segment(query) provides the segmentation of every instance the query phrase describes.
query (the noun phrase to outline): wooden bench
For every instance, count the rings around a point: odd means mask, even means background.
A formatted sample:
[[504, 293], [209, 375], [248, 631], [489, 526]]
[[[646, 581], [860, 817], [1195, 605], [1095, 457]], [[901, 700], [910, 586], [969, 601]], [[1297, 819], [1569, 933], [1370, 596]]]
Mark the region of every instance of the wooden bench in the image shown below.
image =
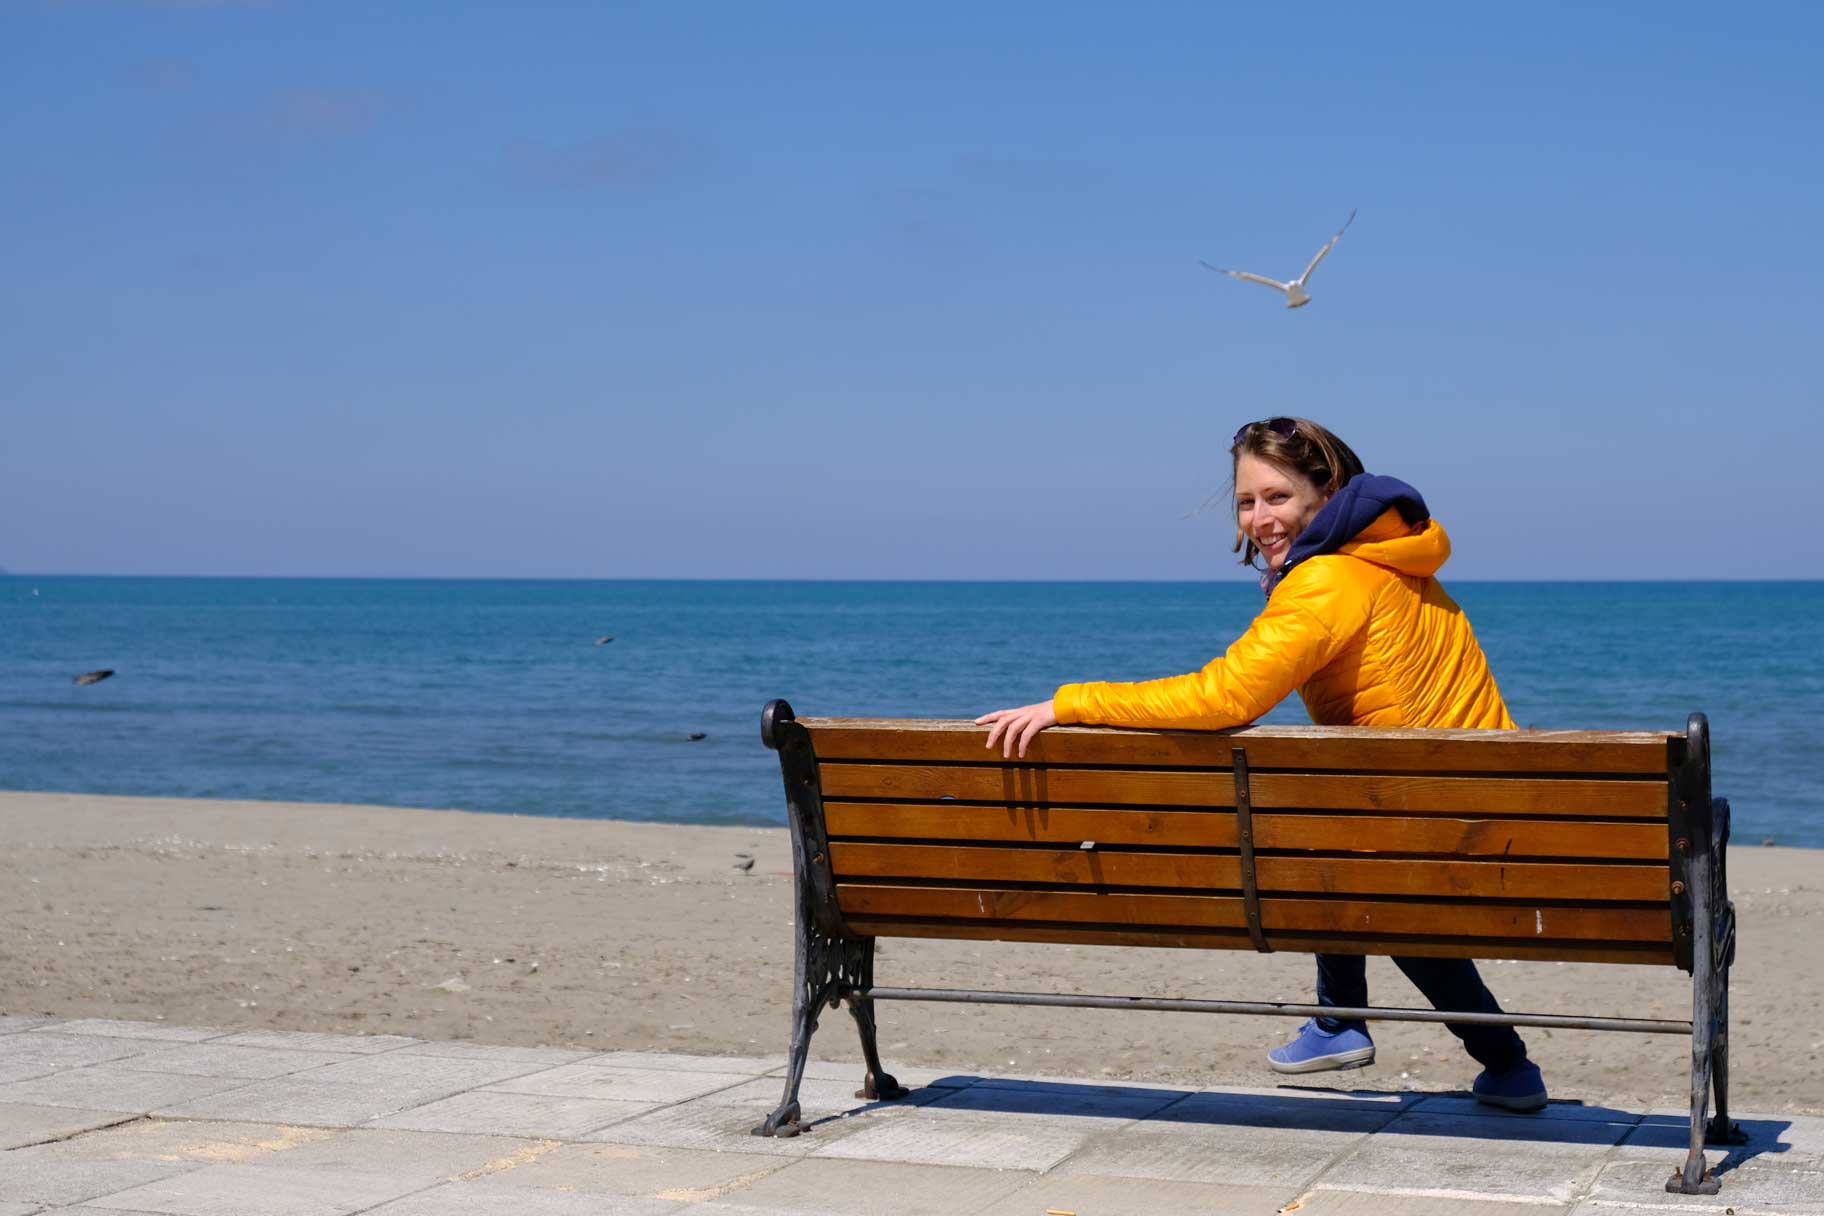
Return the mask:
[[[762, 710], [762, 740], [780, 754], [793, 844], [797, 907], [793, 1035], [783, 1101], [754, 1134], [795, 1135], [801, 1130], [797, 1093], [820, 1009], [846, 1001], [859, 1026], [867, 1075], [858, 1097], [887, 1100], [906, 1093], [879, 1063], [872, 1002], [890, 999], [1485, 1023], [1680, 1034], [1692, 1037], [1690, 1153], [1668, 1190], [1715, 1194], [1702, 1145], [1743, 1142], [1727, 1115], [1727, 985], [1735, 934], [1724, 870], [1729, 808], [1711, 795], [1707, 721], [1694, 713], [1683, 732], [1465, 731], [1259, 726], [1211, 733], [1062, 727], [1039, 734], [1022, 761], [984, 750], [986, 729], [967, 722], [798, 718], [778, 699]], [[1428, 1009], [1322, 1009], [1312, 1004], [878, 987], [873, 980], [874, 939], [878, 936], [1668, 965], [1693, 973], [1691, 1022], [1556, 1014], [1448, 1014]], [[1712, 1087], [1716, 1117], [1704, 1121]]]

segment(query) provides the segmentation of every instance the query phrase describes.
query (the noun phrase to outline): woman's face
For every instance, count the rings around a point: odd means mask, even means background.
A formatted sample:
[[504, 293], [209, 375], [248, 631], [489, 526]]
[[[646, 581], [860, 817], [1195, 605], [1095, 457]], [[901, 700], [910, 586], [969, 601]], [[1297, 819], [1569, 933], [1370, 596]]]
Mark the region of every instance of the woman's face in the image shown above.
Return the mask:
[[1238, 457], [1235, 470], [1236, 513], [1238, 526], [1260, 551], [1270, 572], [1277, 572], [1284, 563], [1292, 543], [1331, 497], [1298, 471], [1244, 453]]

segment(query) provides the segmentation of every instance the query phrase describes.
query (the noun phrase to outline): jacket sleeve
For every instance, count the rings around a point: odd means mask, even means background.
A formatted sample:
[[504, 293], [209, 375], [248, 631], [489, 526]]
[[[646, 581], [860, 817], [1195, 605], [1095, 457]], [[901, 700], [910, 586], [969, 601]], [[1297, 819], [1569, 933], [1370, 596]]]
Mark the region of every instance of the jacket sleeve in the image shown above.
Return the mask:
[[1368, 603], [1362, 588], [1349, 580], [1329, 577], [1323, 559], [1313, 559], [1295, 569], [1240, 638], [1198, 672], [1148, 681], [1072, 683], [1058, 688], [1052, 705], [1060, 723], [1089, 723], [1128, 727], [1222, 729], [1249, 723], [1264, 714], [1339, 655], [1366, 625]]

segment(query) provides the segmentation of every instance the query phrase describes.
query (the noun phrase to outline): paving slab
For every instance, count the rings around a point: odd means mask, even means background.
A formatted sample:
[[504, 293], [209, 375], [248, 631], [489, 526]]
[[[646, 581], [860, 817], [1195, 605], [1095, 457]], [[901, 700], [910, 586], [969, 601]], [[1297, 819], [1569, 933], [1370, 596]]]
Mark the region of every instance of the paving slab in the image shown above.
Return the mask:
[[1092, 1142], [1128, 1124], [1130, 1120], [1087, 1117], [1031, 1118], [972, 1112], [951, 1112], [948, 1118], [925, 1118], [926, 1107], [910, 1117], [888, 1120], [858, 1129], [817, 1150], [817, 1156], [996, 1169], [1047, 1170]]
[[783, 1069], [788, 1059], [783, 1055], [725, 1057], [634, 1051], [616, 1051], [589, 1055], [587, 1062], [609, 1067], [648, 1068], [678, 1071], [725, 1072], [749, 1073], [757, 1075]]
[[264, 1124], [174, 1121], [141, 1118], [45, 1146], [44, 1155], [72, 1160], [135, 1160], [202, 1165], [254, 1161], [337, 1133], [327, 1129]]
[[56, 1023], [57, 1033], [172, 1042], [196, 1042], [223, 1037], [230, 1032], [223, 1029], [166, 1024], [162, 1022], [101, 1019], [79, 1019]]
[[1239, 1126], [1214, 1128], [1149, 1120], [1094, 1138], [1073, 1154], [1063, 1168], [1090, 1175], [1237, 1186], [1251, 1184], [1296, 1187], [1306, 1184], [1368, 1137], [1367, 1131], [1311, 1131]]
[[159, 1213], [169, 1216], [345, 1216], [422, 1188], [422, 1182], [389, 1174], [327, 1170], [291, 1169], [260, 1164], [226, 1164], [210, 1166], [127, 1189], [89, 1202], [92, 1208]]
[[592, 1144], [565, 1144], [492, 1175], [493, 1180], [509, 1186], [663, 1199], [678, 1202], [701, 1202], [741, 1190], [801, 1159], [723, 1151], [642, 1145]]
[[[817, 1158], [796, 1161], [746, 1185], [703, 1196], [703, 1206], [691, 1209], [693, 1216], [732, 1216], [732, 1212], [803, 1214], [807, 1216], [956, 1216], [974, 1211], [1027, 1187], [1035, 1176], [1027, 1171]], [[1026, 1209], [1026, 1216], [1044, 1209]]]
[[605, 1066], [576, 1062], [522, 1075], [488, 1085], [491, 1091], [652, 1103], [673, 1103], [744, 1084], [750, 1079], [748, 1074], [700, 1071], [668, 1071]]
[[464, 1041], [439, 1042], [429, 1041], [398, 1048], [399, 1054], [440, 1056], [452, 1058], [525, 1063], [547, 1067], [599, 1058], [599, 1053], [576, 1049], [480, 1044]]
[[1330, 1166], [1316, 1182], [1330, 1181], [1362, 1192], [1455, 1199], [1543, 1199], [1568, 1205], [1583, 1195], [1626, 1128], [1619, 1125], [1569, 1121], [1536, 1124], [1536, 1136], [1557, 1135], [1559, 1139], [1519, 1136], [1512, 1121], [1484, 1119], [1478, 1129], [1461, 1126], [1468, 1120], [1408, 1114], [1366, 1138]]
[[288, 1048], [302, 1050], [320, 1050], [363, 1055], [387, 1052], [424, 1042], [413, 1037], [388, 1035], [342, 1035], [325, 1033], [272, 1030], [236, 1032], [215, 1040], [223, 1045], [270, 1048]]
[[1307, 1094], [1266, 1091], [1199, 1091], [1147, 1117], [1150, 1123], [1192, 1125], [1220, 1134], [1226, 1128], [1265, 1127], [1316, 1132], [1369, 1132], [1384, 1128], [1407, 1109], [1407, 1104], [1394, 1095]]
[[350, 1059], [346, 1053], [235, 1046], [211, 1042], [180, 1045], [153, 1050], [124, 1059], [119, 1066], [130, 1070], [248, 1079], [264, 1079], [293, 1074]]
[[368, 1216], [548, 1216], [667, 1216], [691, 1206], [685, 1203], [645, 1198], [575, 1194], [558, 1191], [519, 1188], [486, 1180], [474, 1182], [452, 1183], [372, 1209]]
[[538, 1094], [520, 1094], [487, 1090], [457, 1094], [378, 1119], [367, 1125], [376, 1128], [484, 1135], [491, 1134], [542, 1139], [573, 1140], [658, 1108], [657, 1104]]
[[1019, 1190], [980, 1210], [981, 1216], [1035, 1216], [1048, 1211], [1076, 1212], [1086, 1216], [1267, 1216], [1295, 1199], [1297, 1190], [1278, 1186], [1228, 1186], [1217, 1189], [1201, 1183], [1155, 1181], [1139, 1189], [1131, 1178], [1104, 1177], [1070, 1172], [1069, 1168], [1032, 1179]]
[[0, 1151], [57, 1140], [132, 1119], [138, 1116], [130, 1112], [0, 1102]]
[[352, 1127], [423, 1104], [446, 1091], [435, 1089], [427, 1094], [423, 1087], [400, 1083], [367, 1086], [325, 1084], [292, 1077], [246, 1083], [239, 1088], [174, 1103], [149, 1113], [158, 1118], [215, 1120], [336, 1127]]
[[45, 1152], [42, 1147], [28, 1147], [0, 1153], [0, 1193], [10, 1202], [68, 1205], [90, 1201], [197, 1168], [189, 1163], [121, 1160], [86, 1161], [72, 1160]]
[[0, 1102], [93, 1109], [104, 1108], [144, 1113], [163, 1106], [236, 1088], [246, 1083], [245, 1079], [130, 1070], [114, 1063], [66, 1069], [35, 1079], [0, 1084]]
[[143, 1053], [149, 1046], [146, 1041], [112, 1040], [97, 1037], [67, 1036], [34, 1029], [0, 1037], [0, 1083], [45, 1076], [65, 1068], [118, 1060]]
[[[1728, 1150], [1740, 1155], [1753, 1154], [1796, 1154], [1811, 1157], [1824, 1157], [1824, 1118], [1794, 1115], [1777, 1117], [1732, 1116], [1749, 1140], [1749, 1145]], [[1656, 1110], [1648, 1113], [1624, 1143], [1624, 1147], [1642, 1146], [1684, 1148], [1688, 1147], [1690, 1127], [1688, 1112]]]
[[754, 1136], [751, 1130], [763, 1120], [759, 1113], [747, 1107], [719, 1105], [699, 1101], [661, 1108], [620, 1122], [582, 1138], [589, 1142], [716, 1150], [769, 1156], [804, 1157], [868, 1124], [869, 1114], [806, 1121], [806, 1131], [791, 1137]]
[[496, 1083], [540, 1071], [544, 1067], [534, 1062], [441, 1057], [390, 1052], [345, 1060], [310, 1071], [307, 1079], [315, 1083], [358, 1086], [410, 1085], [429, 1098]]
[[1551, 1118], [1520, 1119], [1475, 1115], [1443, 1115], [1416, 1110], [1403, 1114], [1383, 1126], [1377, 1139], [1391, 1142], [1407, 1137], [1421, 1138], [1442, 1146], [1455, 1139], [1482, 1144], [1497, 1142], [1523, 1144], [1548, 1152], [1602, 1155], [1634, 1131], [1635, 1119], [1629, 1116], [1626, 1122]]
[[559, 1148], [558, 1142], [521, 1139], [507, 1135], [471, 1135], [361, 1128], [335, 1132], [320, 1130], [266, 1158], [261, 1163], [289, 1169], [342, 1170], [361, 1174], [403, 1170], [422, 1177], [425, 1185], [495, 1173]]
[[[1386, 1216], [1390, 1212], [1397, 1212], [1398, 1216], [1565, 1216], [1572, 1210], [1568, 1204], [1561, 1202], [1477, 1200], [1406, 1195], [1395, 1197], [1382, 1193], [1372, 1193], [1341, 1189], [1319, 1188], [1300, 1196], [1299, 1216]], [[1627, 1212], [1608, 1209], [1604, 1216], [1631, 1216]]]
[[1664, 1184], [1673, 1171], [1668, 1162], [1630, 1161], [1610, 1162], [1603, 1167], [1578, 1211], [1605, 1210], [1615, 1216], [1617, 1204], [1652, 1205], [1660, 1210], [1721, 1212], [1727, 1206], [1740, 1216], [1759, 1211], [1779, 1212], [1784, 1216], [1819, 1216], [1824, 1213], [1824, 1168], [1791, 1165], [1776, 1158], [1760, 1156], [1735, 1167], [1718, 1169], [1719, 1193], [1713, 1196], [1688, 1196], [1664, 1192]]
[[1478, 1102], [1471, 1096], [1452, 1093], [1448, 1094], [1418, 1095], [1411, 1108], [1414, 1112], [1431, 1115], [1497, 1118], [1536, 1122], [1543, 1120], [1579, 1120], [1634, 1124], [1641, 1120], [1641, 1113], [1595, 1103], [1551, 1100], [1542, 1110], [1535, 1112], [1516, 1112]]
[[[875, 1101], [856, 1096], [856, 1083], [852, 1080], [806, 1079], [801, 1082], [797, 1097], [803, 1120], [817, 1120], [845, 1114], [872, 1113], [898, 1108], [908, 1109], [928, 1103], [957, 1091], [938, 1088], [918, 1088], [899, 1099]], [[719, 1105], [742, 1106], [751, 1109], [756, 1124], [776, 1109], [783, 1096], [783, 1083], [778, 1077], [761, 1077], [735, 1087], [706, 1094], [697, 1101]]]
[[[973, 1084], [983, 1078], [975, 1075], [934, 1068], [923, 1068], [909, 1065], [887, 1066], [886, 1071], [907, 1088], [931, 1086], [959, 1088]], [[849, 1062], [808, 1061], [803, 1076], [808, 1078], [850, 1080], [858, 1088], [865, 1077], [866, 1069], [864, 1063], [857, 1059]], [[773, 1072], [783, 1077], [787, 1069], [782, 1065]]]
[[1049, 1118], [1070, 1118], [1085, 1117], [1131, 1120], [1153, 1115], [1188, 1097], [1190, 1091], [1107, 1087], [1093, 1085], [1035, 1082], [1022, 1085], [976, 1086], [942, 1092], [926, 1105], [931, 1111], [962, 1110], [1000, 1116], [1034, 1115]]

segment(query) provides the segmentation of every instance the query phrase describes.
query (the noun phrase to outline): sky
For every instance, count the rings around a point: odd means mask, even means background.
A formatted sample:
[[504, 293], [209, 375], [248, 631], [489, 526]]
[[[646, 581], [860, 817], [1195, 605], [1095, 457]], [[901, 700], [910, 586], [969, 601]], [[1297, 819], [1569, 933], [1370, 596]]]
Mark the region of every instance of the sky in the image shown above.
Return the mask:
[[[0, 200], [7, 290], [0, 293], [0, 568], [23, 573], [403, 577], [1235, 580], [1227, 441], [1241, 423], [1282, 413], [1312, 417], [1344, 436], [1369, 466], [1417, 485], [1454, 540], [1453, 579], [1824, 579], [1817, 513], [1824, 393], [1815, 350], [1824, 309], [1822, 9], [1806, 5], [717, 4], [8, 0], [0, 6]], [[1291, 279], [1353, 209], [1359, 217], [1312, 278], [1306, 308], [1200, 268], [1198, 259]]]

